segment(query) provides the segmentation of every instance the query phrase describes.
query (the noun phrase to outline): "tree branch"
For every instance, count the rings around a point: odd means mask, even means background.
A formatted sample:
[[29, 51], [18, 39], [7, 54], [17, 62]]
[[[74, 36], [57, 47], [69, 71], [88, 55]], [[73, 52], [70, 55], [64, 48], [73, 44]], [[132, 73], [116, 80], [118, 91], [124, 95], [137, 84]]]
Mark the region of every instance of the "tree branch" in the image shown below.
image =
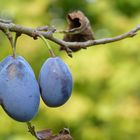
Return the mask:
[[62, 42], [64, 46], [68, 47], [73, 48], [77, 46], [83, 48], [89, 47], [97, 45], [110, 43], [122, 40], [126, 38], [133, 37], [137, 34], [136, 33], [140, 30], [140, 25], [136, 27], [128, 32], [118, 36], [110, 38], [106, 38], [95, 40], [91, 40], [83, 42], [64, 42], [64, 41]]
[[[17, 38], [22, 34], [24, 34], [36, 39], [39, 37], [43, 37], [50, 40], [55, 43], [66, 48], [65, 50], [70, 52], [71, 51], [70, 48], [74, 48], [79, 47], [84, 49], [88, 47], [92, 46], [114, 42], [125, 39], [125, 38], [134, 37], [136, 34], [140, 29], [140, 25], [136, 27], [128, 32], [115, 37], [110, 38], [106, 38], [95, 40], [90, 40], [83, 42], [67, 42], [65, 41], [54, 37], [53, 34], [55, 33], [56, 29], [54, 28], [50, 28], [47, 26], [40, 27], [34, 28], [25, 27], [20, 25], [17, 25], [13, 23], [9, 20], [6, 20], [0, 19], [0, 30], [4, 32], [7, 36], [11, 43], [11, 44], [14, 48], [15, 49]], [[66, 140], [72, 140], [72, 136], [71, 138], [69, 131], [67, 129], [63, 129], [59, 134], [55, 135], [54, 135], [50, 129], [48, 129], [36, 132], [34, 126], [32, 126], [30, 122], [27, 123], [29, 131], [36, 139], [41, 140], [59, 140], [57, 139]], [[11, 33], [11, 32], [15, 32], [16, 34], [14, 42], [11, 34]], [[72, 31], [63, 31], [60, 33], [68, 33], [68, 35]], [[76, 32], [72, 32], [73, 35], [73, 33], [76, 34], [74, 33]]]
[[[83, 42], [67, 42], [60, 39], [54, 37], [53, 34], [54, 32], [55, 34], [56, 29], [52, 28], [50, 28], [48, 26], [46, 26], [39, 28], [32, 28], [26, 27], [19, 25], [13, 24], [12, 22], [8, 22], [1, 20], [0, 21], [0, 30], [2, 30], [3, 31], [8, 29], [9, 31], [18, 33], [19, 34], [24, 34], [34, 38], [35, 39], [37, 39], [40, 35], [45, 37], [45, 38], [50, 40], [61, 46], [64, 46], [66, 49], [71, 48], [77, 48], [75, 47], [86, 48], [92, 46], [114, 42], [125, 39], [126, 38], [132, 37], [136, 35], [136, 34], [140, 29], [140, 25], [136, 27], [128, 32], [115, 37], [110, 38], [106, 38], [95, 40], [90, 40]], [[48, 27], [49, 28], [45, 28], [47, 27]]]

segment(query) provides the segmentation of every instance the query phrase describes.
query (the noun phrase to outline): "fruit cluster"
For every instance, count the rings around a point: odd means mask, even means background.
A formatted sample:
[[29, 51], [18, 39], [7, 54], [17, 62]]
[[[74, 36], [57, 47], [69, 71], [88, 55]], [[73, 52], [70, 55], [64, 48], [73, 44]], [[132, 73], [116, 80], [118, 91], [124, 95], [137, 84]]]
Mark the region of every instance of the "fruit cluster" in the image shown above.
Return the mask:
[[13, 56], [7, 56], [0, 64], [0, 104], [8, 115], [14, 119], [21, 122], [25, 122], [29, 121], [37, 114], [39, 106], [40, 100], [40, 94], [45, 104], [50, 107], [57, 107], [62, 105], [70, 98], [72, 90], [72, 77], [68, 67], [67, 66], [59, 57], [52, 57], [46, 60], [41, 69], [38, 82], [37, 81], [35, 77], [34, 73], [31, 67], [27, 61], [22, 57], [17, 55], [15, 59]]

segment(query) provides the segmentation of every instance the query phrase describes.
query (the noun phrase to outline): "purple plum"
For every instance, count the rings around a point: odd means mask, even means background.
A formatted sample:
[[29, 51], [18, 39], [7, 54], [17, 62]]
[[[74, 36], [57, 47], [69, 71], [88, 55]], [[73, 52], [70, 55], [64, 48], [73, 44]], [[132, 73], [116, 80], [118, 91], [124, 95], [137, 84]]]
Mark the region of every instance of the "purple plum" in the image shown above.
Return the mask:
[[18, 56], [15, 58], [11, 57], [13, 56], [7, 56], [0, 64], [0, 103], [7, 114], [14, 119], [21, 122], [25, 122], [29, 121], [37, 114], [40, 101], [40, 93], [38, 84], [33, 71], [29, 64], [28, 63], [23, 57], [19, 56]]
[[64, 104], [70, 98], [72, 90], [72, 84], [73, 82], [71, 73], [69, 70], [68, 66], [58, 57], [52, 57], [48, 59], [47, 59], [43, 65], [40, 72], [39, 79], [39, 83], [41, 94], [41, 96], [46, 105], [50, 107], [58, 107]]

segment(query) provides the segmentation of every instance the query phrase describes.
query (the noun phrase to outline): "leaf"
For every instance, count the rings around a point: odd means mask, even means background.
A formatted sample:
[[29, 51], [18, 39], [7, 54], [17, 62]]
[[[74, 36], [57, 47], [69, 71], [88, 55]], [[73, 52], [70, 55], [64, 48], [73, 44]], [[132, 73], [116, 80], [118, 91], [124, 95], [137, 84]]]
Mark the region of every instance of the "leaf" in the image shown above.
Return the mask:
[[[90, 23], [88, 19], [84, 14], [83, 12], [79, 11], [75, 11], [73, 12], [68, 14], [67, 18], [68, 24], [69, 28], [68, 26], [68, 31], [64, 36], [63, 40], [69, 42], [82, 42], [90, 40], [94, 40], [95, 39], [94, 37]], [[77, 51], [81, 49], [81, 48], [79, 45], [77, 48], [77, 46], [74, 48], [69, 47], [73, 52]], [[65, 50], [67, 51], [65, 47], [61, 45], [60, 50]]]
[[39, 131], [36, 133], [36, 137], [40, 140], [50, 140], [52, 136], [52, 132], [51, 129], [46, 129], [44, 130]]
[[54, 135], [51, 130], [51, 129], [42, 130], [37, 132], [36, 131], [36, 136], [38, 140], [72, 140], [72, 138], [69, 131], [67, 131], [69, 130], [65, 128], [58, 133], [60, 134]]
[[68, 128], [65, 128], [59, 132], [60, 133], [56, 135], [54, 134], [53, 134], [51, 129], [47, 129], [39, 131], [36, 132], [35, 128], [36, 127], [32, 126], [31, 122], [27, 122], [28, 129], [28, 133], [29, 132], [38, 140], [72, 140], [72, 138], [70, 134], [70, 132]]

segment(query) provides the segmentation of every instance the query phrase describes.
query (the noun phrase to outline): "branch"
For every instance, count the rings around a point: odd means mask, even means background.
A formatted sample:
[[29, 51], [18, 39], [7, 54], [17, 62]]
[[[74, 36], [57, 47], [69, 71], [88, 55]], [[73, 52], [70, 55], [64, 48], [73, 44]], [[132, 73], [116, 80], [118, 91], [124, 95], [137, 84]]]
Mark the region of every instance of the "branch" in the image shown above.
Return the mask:
[[[95, 40], [90, 40], [83, 42], [67, 42], [60, 39], [54, 37], [53, 34], [54, 32], [55, 34], [56, 29], [52, 28], [47, 28], [47, 30], [45, 27], [47, 27], [45, 26], [40, 28], [32, 28], [26, 27], [19, 25], [14, 24], [11, 22], [5, 22], [2, 20], [0, 20], [0, 30], [5, 31], [3, 30], [8, 30], [12, 32], [15, 32], [19, 34], [24, 34], [34, 38], [35, 39], [37, 39], [40, 35], [45, 37], [45, 38], [50, 40], [61, 46], [64, 46], [66, 48], [77, 48], [75, 47], [86, 48], [92, 46], [114, 42], [125, 39], [126, 38], [132, 37], [136, 35], [136, 34], [140, 29], [140, 25], [136, 27], [128, 32], [118, 36], [110, 38], [106, 38]], [[46, 29], [44, 31], [43, 28], [44, 30], [44, 28], [45, 28]], [[41, 29], [42, 29], [41, 31], [40, 29]]]
[[85, 48], [97, 45], [105, 44], [114, 42], [122, 40], [126, 38], [133, 37], [137, 34], [136, 33], [140, 30], [140, 25], [136, 27], [128, 32], [115, 37], [110, 38], [106, 38], [95, 40], [90, 40], [83, 42], [67, 42], [63, 41], [60, 43], [63, 43], [63, 46], [71, 48], [74, 48], [79, 47], [85, 49]]
[[[15, 52], [15, 50], [16, 42], [18, 37], [23, 34], [24, 34], [33, 38], [33, 39], [37, 39], [39, 37], [45, 38], [52, 41], [61, 46], [65, 47], [65, 49], [70, 56], [71, 54], [71, 48], [82, 48], [84, 49], [88, 47], [92, 46], [114, 42], [125, 39], [125, 38], [134, 37], [136, 34], [140, 29], [140, 25], [136, 27], [128, 32], [118, 36], [110, 38], [106, 38], [95, 40], [90, 40], [83, 42], [67, 42], [65, 41], [54, 37], [53, 35], [56, 31], [56, 29], [54, 28], [50, 28], [47, 26], [40, 27], [34, 28], [25, 27], [20, 25], [17, 25], [8, 20], [6, 20], [0, 19], [0, 30], [5, 33], [5, 34], [8, 38], [10, 41], [12, 46], [13, 46]], [[56, 135], [52, 133], [53, 132], [49, 129], [44, 130], [36, 132], [35, 129], [35, 127], [30, 124], [32, 123], [27, 123], [29, 131], [36, 139], [41, 140], [60, 140], [58, 139], [65, 140], [72, 140], [72, 137], [71, 137], [69, 132], [68, 129], [64, 129]], [[64, 31], [61, 33], [70, 34], [68, 33], [76, 34], [74, 33], [79, 33], [79, 31], [73, 32], [73, 30], [69, 31]], [[15, 32], [16, 34], [14, 42], [11, 34], [11, 33], [11, 32]]]

